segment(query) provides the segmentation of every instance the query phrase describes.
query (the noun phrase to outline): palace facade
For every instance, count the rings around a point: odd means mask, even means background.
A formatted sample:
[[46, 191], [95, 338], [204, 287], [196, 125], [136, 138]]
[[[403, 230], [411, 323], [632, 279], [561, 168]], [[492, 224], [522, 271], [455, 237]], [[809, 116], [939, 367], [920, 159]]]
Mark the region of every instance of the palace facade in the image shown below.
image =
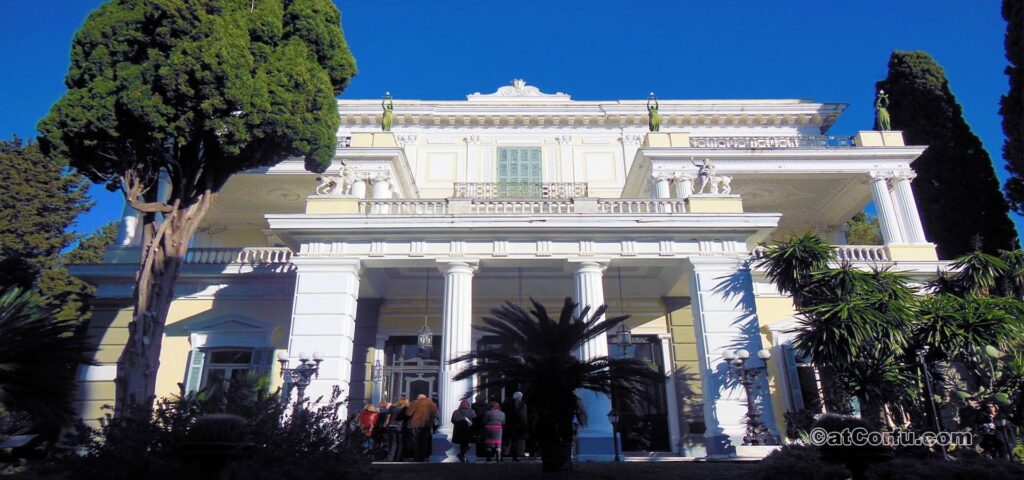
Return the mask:
[[[608, 304], [610, 314], [629, 314], [630, 339], [611, 334], [584, 347], [580, 355], [626, 355], [648, 361], [665, 379], [651, 386], [655, 399], [643, 408], [626, 408], [614, 399], [584, 393], [591, 423], [580, 434], [580, 459], [611, 459], [612, 427], [605, 415], [614, 403], [620, 410], [621, 445], [626, 455], [707, 456], [742, 454], [747, 396], [727, 374], [726, 350], [771, 351], [766, 373], [754, 387], [755, 399], [776, 435], [784, 431], [783, 412], [800, 410], [819, 395], [815, 372], [791, 346], [794, 309], [791, 300], [778, 292], [752, 264], [760, 243], [813, 229], [838, 246], [839, 257], [860, 266], [890, 265], [924, 280], [942, 266], [923, 233], [911, 186], [913, 163], [926, 146], [905, 146], [900, 131], [863, 131], [851, 136], [826, 135], [846, 105], [805, 100], [659, 100], [660, 131], [649, 131], [647, 100], [577, 101], [517, 81], [490, 94], [475, 93], [457, 101], [395, 100], [391, 131], [381, 131], [381, 100], [339, 100], [338, 151], [325, 179], [305, 171], [300, 158], [234, 176], [223, 189], [188, 252], [167, 323], [156, 394], [162, 396], [216, 386], [245, 371], [267, 372], [280, 384], [278, 354], [295, 366], [301, 353], [319, 352], [324, 360], [306, 395], [316, 398], [340, 386], [354, 412], [365, 403], [423, 394], [437, 397], [444, 422], [436, 442], [444, 445], [452, 409], [472, 390], [473, 380], [452, 381], [460, 367], [446, 361], [472, 349], [502, 348], [502, 341], [473, 329], [496, 305], [535, 299], [556, 310], [567, 296], [586, 305]], [[82, 369], [79, 405], [82, 418], [93, 422], [113, 400], [116, 361], [126, 340], [139, 249], [134, 211], [126, 209], [117, 245], [108, 249], [104, 263], [76, 267], [74, 273], [99, 287], [90, 330], [99, 347], [96, 365]], [[847, 245], [844, 223], [873, 201], [880, 219], [884, 245]], [[432, 340], [432, 350], [418, 347], [421, 334]], [[501, 399], [512, 392], [486, 392]]]

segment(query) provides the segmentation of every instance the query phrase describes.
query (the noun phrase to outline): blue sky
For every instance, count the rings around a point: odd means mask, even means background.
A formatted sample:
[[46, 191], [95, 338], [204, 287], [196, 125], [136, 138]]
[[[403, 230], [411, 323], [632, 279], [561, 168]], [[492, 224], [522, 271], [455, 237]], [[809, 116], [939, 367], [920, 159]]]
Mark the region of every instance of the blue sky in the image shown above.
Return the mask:
[[[335, 0], [343, 14], [343, 26], [360, 71], [343, 98], [377, 98], [389, 89], [397, 98], [460, 99], [474, 91], [489, 92], [517, 77], [548, 92], [562, 91], [578, 99], [642, 98], [651, 90], [663, 98], [802, 98], [851, 104], [830, 133], [847, 135], [872, 126], [873, 82], [884, 77], [891, 50], [927, 50], [944, 67], [968, 121], [992, 156], [999, 176], [1005, 178], [998, 100], [1008, 89], [1003, 44], [1005, 28], [998, 0], [955, 1], [943, 0], [830, 2], [792, 1], [617, 2], [601, 1], [364, 1]], [[0, 20], [0, 63], [6, 66], [0, 78], [0, 137], [35, 135], [35, 124], [62, 93], [71, 37], [100, 0], [38, 0], [31, 2], [6, 2]], [[81, 218], [75, 230], [85, 233], [119, 216], [121, 197], [94, 187], [95, 208]], [[1020, 231], [1022, 218], [1014, 217]]]

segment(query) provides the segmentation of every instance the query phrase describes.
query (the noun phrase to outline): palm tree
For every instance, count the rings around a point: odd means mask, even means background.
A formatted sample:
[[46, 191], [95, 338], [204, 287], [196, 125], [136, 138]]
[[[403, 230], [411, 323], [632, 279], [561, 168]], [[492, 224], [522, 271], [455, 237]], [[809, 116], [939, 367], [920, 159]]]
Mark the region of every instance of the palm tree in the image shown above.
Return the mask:
[[72, 403], [76, 370], [79, 365], [91, 363], [93, 351], [85, 342], [82, 335], [76, 335], [77, 321], [56, 319], [50, 311], [42, 306], [43, 298], [32, 292], [13, 288], [0, 293], [0, 365], [0, 402], [6, 410], [29, 413], [38, 432], [52, 433], [74, 420], [74, 409]]
[[[470, 366], [458, 373], [454, 379], [460, 380], [479, 375], [483, 380], [475, 388], [480, 391], [509, 384], [519, 384], [534, 420], [534, 437], [539, 439], [544, 471], [558, 471], [566, 465], [570, 457], [573, 418], [577, 411], [578, 400], [575, 391], [584, 389], [609, 395], [614, 392], [624, 398], [639, 402], [648, 399], [645, 382], [664, 379], [645, 363], [635, 359], [600, 357], [582, 360], [575, 356], [580, 347], [589, 340], [601, 337], [625, 321], [629, 316], [605, 318], [606, 306], [599, 306], [592, 314], [589, 306], [576, 314], [577, 304], [567, 297], [558, 318], [551, 318], [543, 305], [531, 299], [532, 309], [528, 311], [509, 302], [491, 311], [492, 317], [484, 317], [484, 325], [479, 330], [503, 338], [510, 347], [506, 350], [476, 351], [454, 359], [451, 363], [470, 362]], [[606, 412], [588, 412], [592, 417]]]

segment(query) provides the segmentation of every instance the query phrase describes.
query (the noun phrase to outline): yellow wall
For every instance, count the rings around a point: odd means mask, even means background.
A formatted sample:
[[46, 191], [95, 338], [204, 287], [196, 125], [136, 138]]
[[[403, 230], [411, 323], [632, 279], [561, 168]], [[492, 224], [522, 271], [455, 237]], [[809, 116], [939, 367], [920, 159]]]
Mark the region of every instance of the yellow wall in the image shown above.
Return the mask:
[[690, 421], [703, 421], [703, 414], [695, 409], [702, 403], [702, 392], [696, 340], [693, 319], [692, 306], [688, 305], [668, 313], [668, 321], [671, 337], [673, 367], [678, 393], [679, 407], [682, 413], [683, 435], [688, 433], [685, 429], [686, 423]]
[[[191, 346], [187, 328], [181, 328], [189, 323], [202, 322], [226, 315], [237, 315], [272, 324], [271, 345], [278, 350], [286, 350], [290, 327], [291, 299], [258, 300], [179, 299], [172, 303], [168, 316], [167, 327], [168, 332], [163, 339], [156, 385], [156, 396], [161, 397], [179, 394], [178, 383], [184, 382]], [[90, 324], [89, 335], [99, 346], [95, 359], [102, 365], [115, 365], [128, 335], [127, 326], [131, 319], [131, 306], [96, 306]], [[95, 420], [103, 415], [102, 406], [114, 404], [114, 381], [91, 381], [80, 384], [77, 399], [81, 416], [88, 423], [95, 424]], [[278, 367], [275, 361], [272, 376], [275, 388], [280, 385]]]
[[[776, 339], [772, 337], [769, 326], [791, 317], [796, 314], [791, 298], [776, 296], [757, 296], [755, 302], [759, 321], [761, 337], [763, 348], [770, 348], [776, 345]], [[769, 389], [771, 397], [776, 426], [781, 435], [785, 433], [785, 422], [784, 418], [785, 408], [781, 396], [787, 393], [778, 391], [777, 379], [785, 373], [779, 371], [776, 361], [768, 361], [768, 370]]]

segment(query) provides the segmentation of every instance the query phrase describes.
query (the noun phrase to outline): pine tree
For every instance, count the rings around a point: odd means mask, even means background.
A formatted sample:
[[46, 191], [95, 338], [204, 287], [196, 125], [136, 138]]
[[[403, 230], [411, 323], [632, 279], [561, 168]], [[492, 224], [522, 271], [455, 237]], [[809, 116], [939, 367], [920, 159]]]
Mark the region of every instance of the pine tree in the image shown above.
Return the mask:
[[963, 117], [961, 108], [951, 91], [943, 69], [925, 52], [894, 51], [890, 57], [888, 78], [876, 83], [876, 89], [886, 90], [890, 98], [889, 110], [894, 130], [902, 130], [908, 145], [928, 145], [927, 150], [912, 164], [918, 175], [912, 184], [927, 237], [936, 244], [940, 258], [953, 258], [974, 250], [975, 239], [982, 251], [994, 253], [999, 249], [1013, 250], [1017, 244], [1017, 233], [1008, 215], [1009, 208], [1001, 192], [990, 157]]
[[0, 141], [0, 205], [0, 288], [15, 286], [25, 289], [35, 289], [45, 271], [60, 267], [60, 252], [77, 238], [68, 230], [78, 215], [91, 207], [87, 194], [87, 180], [76, 174], [68, 172], [67, 165], [42, 154], [38, 145], [32, 142], [26, 143], [15, 137], [10, 141]]
[[847, 224], [848, 228], [847, 243], [853, 245], [878, 245], [882, 244], [882, 239], [880, 233], [880, 227], [879, 220], [877, 216], [868, 217], [864, 211], [856, 213]]
[[[334, 157], [339, 120], [336, 99], [355, 73], [355, 63], [342, 32], [340, 13], [330, 0], [262, 0], [256, 3], [233, 0], [166, 0], [158, 2], [111, 0], [93, 11], [72, 40], [70, 68], [65, 80], [68, 90], [38, 125], [43, 152], [65, 159], [96, 182], [123, 193], [128, 204], [143, 214], [138, 230], [143, 242], [129, 339], [118, 362], [115, 402], [118, 414], [133, 404], [152, 405], [164, 329], [174, 287], [190, 242], [223, 185], [233, 174], [256, 167], [272, 166], [289, 157], [304, 157], [308, 171], [323, 172]], [[167, 198], [157, 198], [159, 178], [168, 178]], [[158, 228], [156, 214], [164, 216]]]
[[1008, 65], [1004, 71], [1009, 78], [1009, 89], [1007, 94], [1000, 98], [1000, 113], [1003, 117], [1002, 126], [1006, 139], [1002, 148], [1007, 170], [1012, 174], [1004, 186], [1012, 209], [1018, 213], [1024, 215], [1024, 0], [1003, 0], [1002, 14], [1007, 23], [1007, 29], [1004, 40]]

